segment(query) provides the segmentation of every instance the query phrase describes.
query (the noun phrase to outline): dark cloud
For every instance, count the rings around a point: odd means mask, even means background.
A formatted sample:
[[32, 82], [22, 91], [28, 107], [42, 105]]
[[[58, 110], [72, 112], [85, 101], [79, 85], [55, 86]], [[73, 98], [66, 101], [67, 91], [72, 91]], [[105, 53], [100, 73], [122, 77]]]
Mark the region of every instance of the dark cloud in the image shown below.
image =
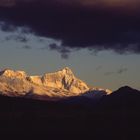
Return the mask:
[[[33, 0], [11, 0], [11, 4], [5, 4], [0, 2], [1, 7], [0, 10], [0, 20], [5, 22], [4, 23], [1, 28], [4, 31], [13, 31], [17, 27], [21, 26], [30, 28], [30, 31], [36, 35], [43, 37], [52, 38], [63, 41], [61, 46], [55, 46], [50, 45], [51, 49], [59, 51], [62, 55], [62, 56], [66, 58], [72, 49], [77, 49], [86, 48], [97, 51], [104, 50], [113, 50], [119, 53], [140, 53], [140, 6], [139, 1], [133, 2], [129, 1], [129, 6], [119, 7], [117, 2], [117, 7], [115, 7], [115, 3], [113, 2], [114, 6], [110, 7], [108, 5], [109, 0], [108, 0], [103, 5], [103, 0], [100, 0], [100, 2], [96, 3], [95, 0], [90, 0], [86, 2], [85, 0], [78, 0], [69, 2], [68, 0]], [[126, 0], [123, 0], [122, 4], [126, 4]], [[135, 10], [131, 5], [135, 4]]]
[[24, 35], [20, 34], [16, 35], [9, 35], [5, 37], [6, 42], [7, 41], [14, 40], [18, 42], [26, 43], [30, 40]]
[[99, 66], [97, 66], [95, 70], [98, 71], [102, 69], [103, 68], [100, 64]]
[[127, 72], [128, 70], [128, 68], [124, 67], [122, 67], [116, 71], [110, 71], [103, 74], [107, 76], [116, 74], [120, 75]]
[[110, 72], [105, 72], [104, 74], [105, 76], [109, 76], [114, 74], [114, 72], [108, 71]]
[[128, 71], [128, 69], [126, 68], [120, 68], [117, 72], [118, 74], [122, 74]]
[[70, 48], [66, 47], [61, 47], [63, 46], [58, 45], [55, 43], [49, 45], [50, 50], [56, 50], [61, 53], [61, 57], [65, 59], [66, 59], [70, 56], [69, 55], [71, 52]]
[[33, 48], [32, 47], [28, 45], [25, 45], [21, 48], [26, 49], [28, 50]]

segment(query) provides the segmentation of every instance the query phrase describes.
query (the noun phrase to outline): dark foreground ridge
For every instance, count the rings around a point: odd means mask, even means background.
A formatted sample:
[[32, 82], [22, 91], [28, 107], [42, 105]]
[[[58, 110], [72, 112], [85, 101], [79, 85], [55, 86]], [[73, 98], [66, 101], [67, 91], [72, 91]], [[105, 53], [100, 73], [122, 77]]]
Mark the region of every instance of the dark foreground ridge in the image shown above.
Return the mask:
[[80, 139], [85, 135], [87, 139], [89, 138], [96, 139], [94, 138], [101, 139], [124, 140], [131, 139], [140, 138], [139, 134], [140, 128], [140, 91], [135, 90], [129, 87], [124, 87], [114, 92], [110, 95], [104, 96], [98, 101], [84, 97], [75, 97], [65, 100], [55, 102], [41, 101], [29, 99], [20, 98], [12, 97], [0, 96], [0, 134], [23, 134], [32, 135], [34, 138], [36, 134], [45, 134], [45, 136], [51, 136], [51, 140], [57, 136], [59, 140], [62, 137], [77, 139], [76, 136]]

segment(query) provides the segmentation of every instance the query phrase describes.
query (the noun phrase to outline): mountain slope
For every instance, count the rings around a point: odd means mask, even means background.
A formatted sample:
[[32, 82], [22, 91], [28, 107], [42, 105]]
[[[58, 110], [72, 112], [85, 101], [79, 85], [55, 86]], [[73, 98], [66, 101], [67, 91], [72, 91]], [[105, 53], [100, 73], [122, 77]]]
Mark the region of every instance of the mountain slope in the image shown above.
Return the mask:
[[70, 92], [75, 93], [83, 93], [89, 90], [89, 87], [82, 81], [76, 78], [71, 70], [67, 67], [57, 72], [53, 73], [49, 73], [42, 76], [32, 76], [28, 77], [28, 80], [35, 84], [40, 85], [46, 86], [54, 88], [62, 89], [67, 90]]
[[[140, 111], [139, 113], [140, 107], [140, 92], [131, 88], [127, 87], [123, 87], [116, 91], [110, 95], [104, 96], [97, 102], [91, 106], [86, 105], [90, 99], [85, 97], [71, 97], [77, 99], [74, 100], [79, 102], [78, 103], [72, 102], [71, 104], [67, 103], [67, 100], [63, 101], [64, 100], [52, 102], [35, 100], [22, 98], [13, 97], [13, 98], [2, 96], [0, 94], [0, 132], [5, 134], [12, 134], [10, 133], [32, 135], [33, 138], [37, 134], [44, 134], [45, 138], [49, 135], [53, 139], [60, 136], [65, 136], [65, 139], [71, 136], [74, 140], [76, 135], [80, 139], [84, 137], [82, 136], [86, 136], [86, 138], [99, 139], [107, 138], [108, 139], [118, 140], [138, 139], [140, 138], [139, 134], [140, 126]], [[129, 100], [128, 96], [132, 96]], [[84, 101], [83, 98], [87, 98]], [[127, 101], [130, 104], [126, 104]]]
[[105, 108], [106, 107], [107, 111], [110, 107], [110, 109], [114, 108], [119, 109], [124, 109], [125, 111], [134, 110], [139, 108], [140, 110], [140, 91], [137, 90], [127, 86], [125, 86], [118, 89], [118, 90], [113, 92], [113, 93], [108, 96], [103, 98], [102, 101], [102, 105], [103, 103]]

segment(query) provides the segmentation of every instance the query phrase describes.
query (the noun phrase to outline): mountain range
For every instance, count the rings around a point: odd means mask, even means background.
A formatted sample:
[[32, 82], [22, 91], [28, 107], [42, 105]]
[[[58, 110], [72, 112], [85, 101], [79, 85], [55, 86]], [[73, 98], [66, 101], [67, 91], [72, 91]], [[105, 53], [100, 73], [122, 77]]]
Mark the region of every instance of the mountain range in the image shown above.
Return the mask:
[[69, 97], [76, 96], [81, 96], [83, 95], [89, 97], [95, 97], [95, 94], [106, 95], [111, 93], [111, 91], [107, 89], [105, 89], [89, 87], [86, 83], [79, 79], [75, 77], [75, 76], [70, 68], [67, 67], [63, 69], [53, 73], [46, 73], [42, 76], [30, 76], [25, 73], [27, 72], [21, 71], [16, 71], [9, 69], [7, 69], [0, 71], [0, 93], [7, 96], [15, 96], [22, 97], [39, 99], [46, 100], [57, 100]]
[[87, 84], [75, 77], [71, 70], [69, 68], [65, 68], [55, 73], [44, 74], [43, 76], [29, 76], [23, 71], [15, 71], [7, 69], [0, 72], [0, 92], [1, 90], [0, 99], [0, 134], [6, 134], [5, 136], [12, 134], [23, 136], [32, 136], [34, 139], [39, 133], [39, 137], [44, 136], [47, 140], [47, 138], [56, 139], [74, 139], [78, 140], [83, 138], [88, 139], [99, 139], [119, 140], [140, 139], [139, 131], [140, 129], [140, 91], [139, 91], [128, 86], [124, 86], [113, 92], [109, 90], [104, 90], [102, 89], [89, 87]]

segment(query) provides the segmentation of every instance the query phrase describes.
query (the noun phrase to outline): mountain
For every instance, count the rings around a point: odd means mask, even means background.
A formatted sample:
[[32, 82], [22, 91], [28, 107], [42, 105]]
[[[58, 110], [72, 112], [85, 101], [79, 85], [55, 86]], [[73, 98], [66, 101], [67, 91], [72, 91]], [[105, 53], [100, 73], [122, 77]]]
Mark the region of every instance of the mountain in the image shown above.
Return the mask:
[[95, 97], [95, 93], [101, 96], [104, 94], [108, 94], [112, 92], [109, 90], [100, 89], [96, 88], [91, 88], [84, 82], [76, 77], [75, 76], [70, 68], [67, 67], [59, 71], [52, 73], [47, 73], [42, 76], [36, 75], [38, 76], [30, 76], [25, 73], [27, 72], [21, 71], [16, 71], [9, 69], [2, 70], [0, 73], [0, 93], [7, 96], [16, 96], [20, 97], [33, 98], [43, 100], [57, 100], [69, 97], [78, 96], [80, 96]]
[[[36, 138], [36, 133], [41, 137], [43, 133], [46, 139], [49, 135], [51, 139], [62, 138], [66, 139], [71, 137], [71, 139], [80, 139], [85, 137], [87, 139], [101, 139], [105, 138], [112, 140], [124, 140], [133, 139], [137, 138], [140, 139], [139, 133], [140, 127], [140, 91], [134, 89], [128, 86], [122, 87], [112, 93], [108, 90], [97, 88], [92, 88], [87, 86], [87, 84], [75, 77], [72, 71], [68, 68], [66, 68], [54, 73], [45, 74], [42, 76], [29, 76], [23, 71], [15, 71], [7, 69], [0, 72], [0, 130], [1, 134], [17, 134], [31, 136]], [[55, 100], [53, 102], [50, 100]], [[57, 100], [62, 99], [64, 100]]]
[[[85, 137], [87, 139], [99, 139], [106, 138], [110, 140], [121, 140], [138, 139], [140, 138], [139, 134], [140, 126], [140, 111], [139, 113], [140, 107], [140, 91], [139, 91], [126, 86], [119, 89], [111, 94], [107, 96], [103, 96], [93, 105], [94, 100], [91, 99], [84, 96], [78, 96], [69, 98], [69, 99], [52, 102], [21, 98], [17, 97], [13, 97], [13, 98], [5, 96], [0, 95], [0, 130], [1, 134], [16, 134], [14, 135], [20, 134], [20, 136], [25, 135], [31, 135], [35, 139], [38, 133], [41, 138], [43, 133], [46, 139], [48, 136], [52, 139], [56, 139], [56, 135], [59, 138], [67, 138], [80, 139]], [[68, 100], [72, 100], [71, 104], [67, 103]], [[78, 101], [77, 104], [73, 101], [75, 97], [75, 101]]]
[[131, 109], [131, 111], [139, 108], [140, 110], [140, 91], [139, 91], [128, 86], [125, 86], [120, 88], [116, 91], [112, 92], [112, 94], [108, 95], [110, 96], [104, 97], [102, 99], [102, 104], [104, 104], [104, 108], [108, 109], [107, 110], [111, 109], [112, 111], [112, 108], [120, 109], [124, 109], [125, 112], [127, 109], [128, 113]]
[[76, 78], [71, 70], [67, 67], [57, 72], [53, 73], [45, 74], [45, 75], [41, 77], [37, 76], [32, 76], [28, 77], [28, 80], [33, 83], [39, 85], [47, 86], [49, 87], [56, 88], [60, 89], [67, 90], [70, 92], [75, 93], [83, 93], [89, 90], [89, 87], [82, 81]]

